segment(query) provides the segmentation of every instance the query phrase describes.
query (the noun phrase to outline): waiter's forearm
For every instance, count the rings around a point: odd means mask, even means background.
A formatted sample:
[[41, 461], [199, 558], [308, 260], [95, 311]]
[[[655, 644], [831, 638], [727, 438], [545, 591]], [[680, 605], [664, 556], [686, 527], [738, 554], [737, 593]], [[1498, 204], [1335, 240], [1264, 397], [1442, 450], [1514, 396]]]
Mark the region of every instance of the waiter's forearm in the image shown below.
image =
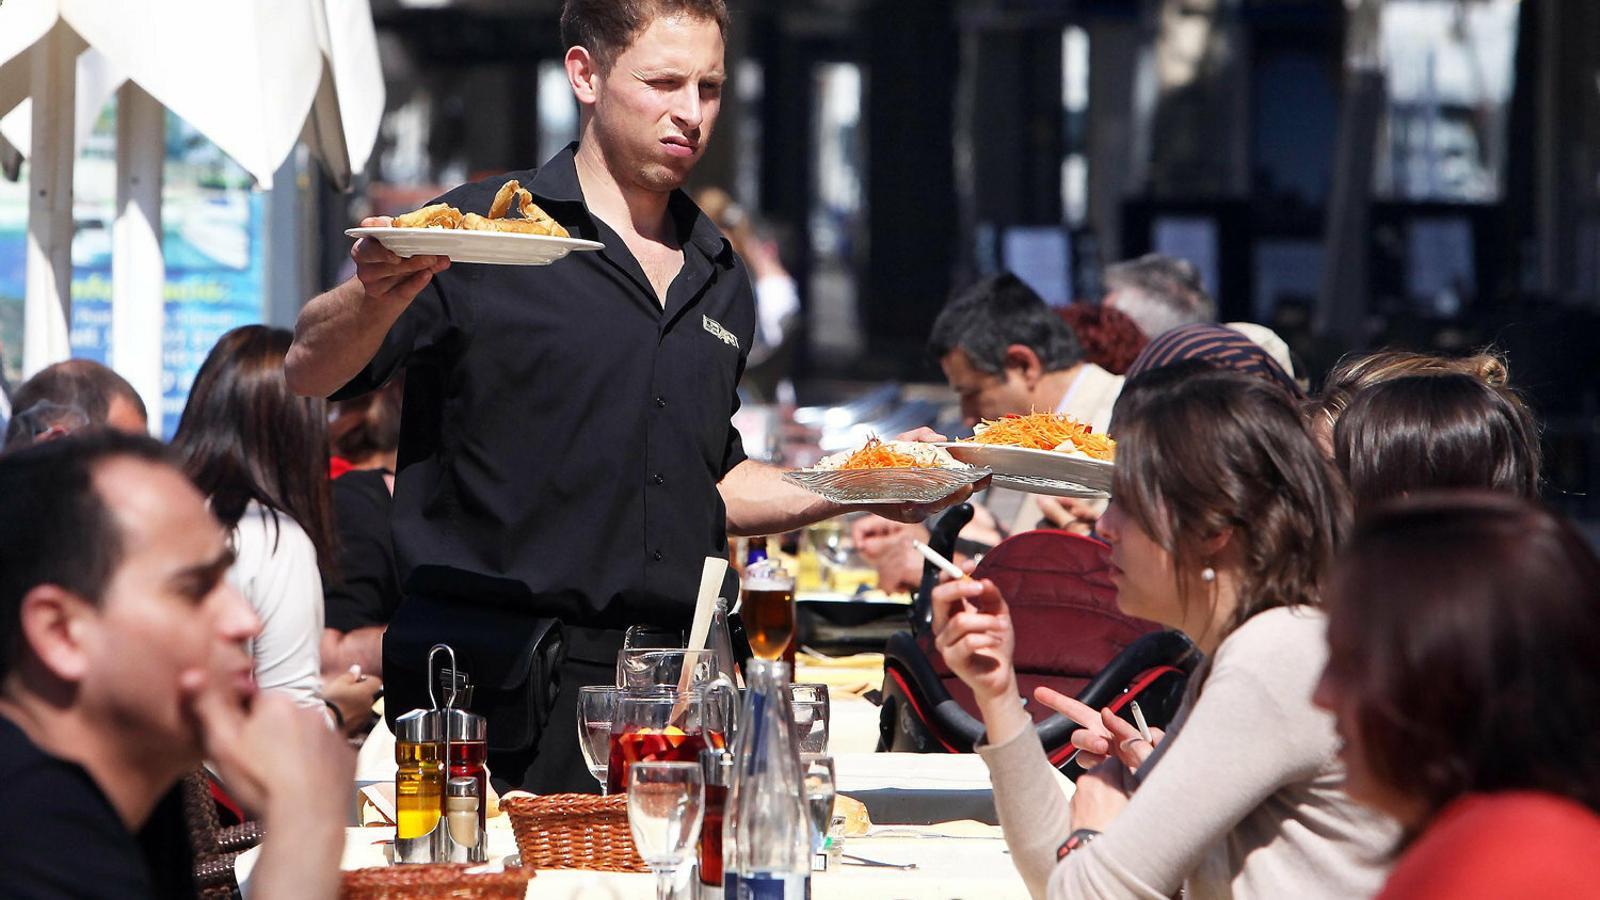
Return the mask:
[[842, 508], [783, 479], [783, 470], [767, 464], [746, 460], [733, 468], [718, 485], [726, 508], [727, 532], [736, 535], [767, 535], [785, 532], [839, 514]]
[[381, 302], [368, 296], [361, 282], [353, 278], [312, 299], [303, 309], [296, 323], [294, 340], [285, 360], [285, 374], [289, 386], [295, 393], [306, 396], [327, 396], [346, 384], [373, 358], [390, 328], [406, 307], [407, 303]]

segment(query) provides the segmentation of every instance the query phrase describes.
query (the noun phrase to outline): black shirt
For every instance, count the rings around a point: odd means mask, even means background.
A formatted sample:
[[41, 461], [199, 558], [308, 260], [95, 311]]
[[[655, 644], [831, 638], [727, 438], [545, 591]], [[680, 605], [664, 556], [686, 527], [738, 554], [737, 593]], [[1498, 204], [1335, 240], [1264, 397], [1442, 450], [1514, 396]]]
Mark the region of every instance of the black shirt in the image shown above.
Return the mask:
[[140, 837], [130, 833], [102, 791], [81, 766], [45, 754], [10, 720], [0, 716], [0, 875], [0, 895], [9, 898], [133, 898], [193, 896], [192, 859], [185, 839], [173, 840], [174, 831], [181, 831], [181, 806], [174, 791], [159, 805]]
[[393, 522], [394, 541], [403, 587], [408, 593], [500, 599], [586, 627], [618, 627], [639, 622], [680, 625], [690, 617], [704, 557], [726, 552], [725, 511], [716, 483], [744, 458], [740, 437], [730, 422], [756, 319], [749, 275], [727, 241], [681, 190], [673, 192], [668, 207], [683, 249], [684, 263], [662, 303], [619, 235], [587, 212], [574, 166], [574, 143], [537, 171], [514, 172], [457, 188], [439, 199], [465, 211], [486, 212], [502, 182], [515, 177], [574, 236], [603, 242], [604, 251], [575, 253], [544, 267], [457, 264], [437, 275], [395, 323], [371, 363], [334, 398], [373, 391], [402, 366], [407, 370]]
[[329, 580], [325, 587], [325, 626], [345, 633], [362, 627], [387, 625], [401, 599], [390, 525], [392, 499], [382, 470], [353, 470], [332, 481], [331, 497], [339, 543], [339, 580]]

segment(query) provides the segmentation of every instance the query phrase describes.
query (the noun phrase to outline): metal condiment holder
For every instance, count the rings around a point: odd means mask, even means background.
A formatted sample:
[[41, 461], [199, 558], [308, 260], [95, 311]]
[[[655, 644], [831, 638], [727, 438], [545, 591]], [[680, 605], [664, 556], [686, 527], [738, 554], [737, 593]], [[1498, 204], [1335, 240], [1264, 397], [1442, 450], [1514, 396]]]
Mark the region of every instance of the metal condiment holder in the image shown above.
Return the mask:
[[[470, 845], [459, 843], [448, 827], [450, 787], [455, 780], [450, 775], [452, 743], [477, 739], [486, 740], [486, 724], [482, 717], [461, 708], [470, 703], [472, 687], [466, 675], [459, 668], [453, 648], [447, 644], [439, 643], [430, 648], [428, 659], [428, 687], [434, 715], [438, 717], [442, 740], [445, 789], [441, 799], [441, 824], [435, 849], [435, 862], [484, 862], [487, 858], [487, 836], [484, 828], [478, 827], [476, 842]], [[435, 661], [441, 652], [448, 657], [448, 666], [440, 668], [435, 676]], [[442, 707], [434, 692], [436, 683], [445, 696]], [[477, 796], [480, 811], [487, 807], [487, 796]]]

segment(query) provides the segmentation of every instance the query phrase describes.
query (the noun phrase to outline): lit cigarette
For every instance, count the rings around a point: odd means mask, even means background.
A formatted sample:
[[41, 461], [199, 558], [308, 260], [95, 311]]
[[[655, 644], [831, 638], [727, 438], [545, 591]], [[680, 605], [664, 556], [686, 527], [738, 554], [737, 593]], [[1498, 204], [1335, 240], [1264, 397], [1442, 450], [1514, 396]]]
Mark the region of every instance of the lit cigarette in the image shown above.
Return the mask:
[[1144, 741], [1153, 745], [1152, 737], [1145, 718], [1137, 701], [1131, 701], [1130, 706], [1132, 714], [1141, 737]]
[[927, 545], [920, 541], [913, 539], [911, 542], [913, 547], [927, 560], [952, 577], [958, 579], [967, 577], [965, 572], [952, 562]]

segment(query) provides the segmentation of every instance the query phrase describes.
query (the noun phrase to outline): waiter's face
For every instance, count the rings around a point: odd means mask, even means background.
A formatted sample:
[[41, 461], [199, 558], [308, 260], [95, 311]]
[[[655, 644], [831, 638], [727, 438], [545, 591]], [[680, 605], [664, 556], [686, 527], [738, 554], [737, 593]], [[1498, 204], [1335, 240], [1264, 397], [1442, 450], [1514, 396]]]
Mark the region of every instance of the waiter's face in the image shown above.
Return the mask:
[[682, 185], [705, 150], [718, 114], [724, 81], [724, 43], [718, 26], [711, 20], [684, 15], [656, 17], [596, 80], [593, 111], [596, 136], [615, 177], [642, 189], [668, 192]]

